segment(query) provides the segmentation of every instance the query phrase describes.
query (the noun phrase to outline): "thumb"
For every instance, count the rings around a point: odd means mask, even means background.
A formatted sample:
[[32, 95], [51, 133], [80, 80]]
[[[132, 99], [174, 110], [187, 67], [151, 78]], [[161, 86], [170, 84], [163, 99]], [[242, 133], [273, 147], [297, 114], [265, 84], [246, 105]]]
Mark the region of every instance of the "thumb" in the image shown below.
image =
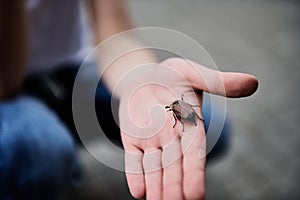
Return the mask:
[[222, 72], [215, 70], [207, 68], [199, 64], [192, 61], [186, 60], [179, 58], [172, 58], [165, 60], [162, 64], [167, 66], [175, 70], [184, 75], [190, 83], [194, 89], [198, 89], [210, 93], [234, 98], [250, 96], [257, 90], [258, 86], [258, 80], [252, 75], [242, 73], [226, 72]]

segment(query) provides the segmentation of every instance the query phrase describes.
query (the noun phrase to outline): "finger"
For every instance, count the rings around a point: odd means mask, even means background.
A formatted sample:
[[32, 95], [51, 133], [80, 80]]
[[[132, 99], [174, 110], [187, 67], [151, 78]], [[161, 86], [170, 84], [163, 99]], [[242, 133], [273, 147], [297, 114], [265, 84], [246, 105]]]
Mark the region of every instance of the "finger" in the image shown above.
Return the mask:
[[[224, 96], [236, 98], [234, 97], [244, 97], [252, 95], [257, 89], [258, 87], [258, 80], [253, 76], [248, 74], [240, 73], [224, 72], [220, 72], [220, 75], [224, 85], [226, 94]], [[222, 92], [218, 94], [222, 95]]]
[[145, 152], [143, 160], [143, 166], [145, 173], [146, 193], [146, 199], [149, 200], [154, 200], [161, 199], [162, 195], [162, 170], [161, 155], [161, 151], [160, 149], [157, 149], [153, 150], [145, 151]]
[[179, 199], [183, 199], [183, 190], [182, 185], [183, 181], [182, 160], [182, 156], [180, 140], [177, 136], [172, 142], [163, 148], [162, 156], [163, 170], [163, 199], [172, 199], [174, 200]]
[[207, 68], [197, 63], [191, 61], [178, 58], [172, 58], [167, 60], [162, 63], [163, 64], [170, 67], [175, 70], [179, 73], [184, 75], [190, 83], [192, 87], [214, 94], [230, 97], [243, 97], [248, 96], [252, 94], [257, 90], [258, 86], [258, 80], [253, 76], [248, 74], [240, 73], [222, 72], [215, 70]]
[[143, 171], [142, 161], [143, 159], [143, 152], [139, 149], [135, 147], [128, 147], [125, 142], [124, 144], [125, 154], [125, 165], [126, 177], [130, 192], [132, 196], [138, 199], [144, 197], [145, 195], [145, 181]]
[[204, 199], [205, 193], [205, 147], [205, 136], [203, 124], [198, 126], [190, 127], [183, 133], [181, 142], [183, 154], [183, 172], [184, 176], [183, 179], [183, 183], [184, 195], [186, 199]]

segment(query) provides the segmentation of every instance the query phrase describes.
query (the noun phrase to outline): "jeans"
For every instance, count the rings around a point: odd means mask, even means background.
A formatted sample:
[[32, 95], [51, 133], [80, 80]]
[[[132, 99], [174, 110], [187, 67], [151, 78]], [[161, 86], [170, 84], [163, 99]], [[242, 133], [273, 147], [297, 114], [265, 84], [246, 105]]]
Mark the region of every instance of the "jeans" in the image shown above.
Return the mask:
[[74, 142], [67, 129], [52, 111], [41, 102], [31, 97], [24, 96], [10, 101], [0, 103], [0, 199], [8, 200], [21, 199], [35, 200], [36, 199], [54, 199], [58, 198], [70, 187], [79, 183], [81, 170], [80, 163], [77, 157], [76, 150]]

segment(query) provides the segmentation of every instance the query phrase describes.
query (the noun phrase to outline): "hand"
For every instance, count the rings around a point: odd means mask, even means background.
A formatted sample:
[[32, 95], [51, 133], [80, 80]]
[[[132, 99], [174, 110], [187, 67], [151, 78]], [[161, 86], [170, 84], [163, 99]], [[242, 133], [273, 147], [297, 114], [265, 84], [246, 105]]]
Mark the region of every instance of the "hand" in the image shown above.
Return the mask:
[[[178, 120], [174, 129], [175, 120], [172, 112], [167, 112], [164, 107], [181, 98], [184, 93], [184, 101], [193, 105], [201, 105], [202, 101], [202, 91], [213, 93], [229, 97], [241, 97], [250, 95], [256, 91], [258, 84], [256, 78], [250, 75], [238, 73], [226, 73], [215, 71], [179, 58], [173, 58], [165, 61], [159, 66], [155, 68], [151, 75], [153, 79], [151, 84], [145, 84], [141, 87], [127, 91], [127, 95], [121, 96], [120, 109], [120, 120], [122, 141], [125, 151], [125, 162], [127, 182], [132, 195], [136, 198], [140, 198], [146, 195], [146, 199], [203, 199], [205, 195], [205, 157], [206, 153], [204, 124], [201, 120], [197, 119], [197, 125], [189, 123], [184, 123], [184, 132], [183, 126]], [[193, 107], [202, 119], [201, 108]], [[193, 93], [194, 89], [198, 93]]]

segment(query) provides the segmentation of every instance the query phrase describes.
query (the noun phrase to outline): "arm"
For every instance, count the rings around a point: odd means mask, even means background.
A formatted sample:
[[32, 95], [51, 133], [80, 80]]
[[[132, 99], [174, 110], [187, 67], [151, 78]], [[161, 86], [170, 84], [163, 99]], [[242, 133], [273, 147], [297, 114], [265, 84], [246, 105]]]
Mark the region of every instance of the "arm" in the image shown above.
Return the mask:
[[[113, 90], [122, 76], [132, 69], [140, 65], [147, 63], [156, 63], [156, 59], [154, 55], [148, 50], [135, 51], [135, 52], [127, 54], [121, 57], [116, 61], [108, 67], [107, 66], [110, 60], [110, 58], [115, 56], [116, 50], [122, 52], [135, 48], [142, 47], [142, 45], [134, 35], [122, 39], [122, 41], [109, 40], [106, 45], [102, 45], [98, 49], [101, 54], [99, 56], [100, 66], [100, 70], [106, 72], [102, 75], [109, 89]], [[95, 43], [97, 45], [113, 35], [133, 28], [126, 5], [127, 1], [125, 0], [89, 0], [88, 3], [91, 13], [92, 28], [94, 33]], [[119, 96], [122, 94], [118, 93], [117, 95]], [[122, 92], [122, 89], [118, 90]]]
[[[211, 70], [197, 64], [197, 72], [187, 61], [177, 58], [164, 61], [161, 65], [153, 65], [149, 67], [152, 71], [144, 76], [132, 76], [122, 83], [122, 87], [117, 93], [120, 98], [120, 107], [119, 114], [122, 140], [125, 151], [125, 164], [127, 181], [132, 195], [137, 198], [141, 198], [146, 195], [147, 199], [203, 199], [205, 194], [205, 135], [203, 123], [199, 122], [199, 126], [191, 126], [179, 137], [180, 129], [178, 125], [173, 129], [174, 119], [171, 113], [164, 115], [164, 111], [151, 120], [148, 111], [152, 109], [153, 105], [163, 107], [178, 99], [177, 97], [191, 89], [199, 90], [199, 95], [191, 99], [190, 103], [202, 105], [202, 91], [210, 92], [230, 97], [238, 97], [251, 95], [257, 89], [257, 81], [255, 77], [249, 75], [237, 73], [225, 73]], [[113, 57], [119, 55], [116, 53], [144, 46], [132, 35], [117, 40], [104, 41], [110, 36], [132, 28], [125, 5], [125, 0], [90, 0], [89, 5], [92, 12], [92, 21], [96, 44], [104, 42], [98, 50], [100, 51], [100, 70], [104, 71], [104, 79], [108, 87], [113, 91], [119, 80], [131, 70], [142, 64], [156, 63], [156, 59], [149, 50], [141, 50], [126, 54], [119, 58], [107, 67]], [[129, 89], [134, 80], [154, 77], [170, 87], [161, 87], [155, 84], [149, 84], [136, 90]], [[152, 125], [159, 125], [160, 129], [151, 129]], [[210, 91], [207, 87], [206, 80], [212, 87]], [[204, 155], [199, 157], [199, 152], [204, 152]], [[226, 91], [221, 90], [223, 84]], [[197, 112], [201, 115], [201, 107]], [[175, 96], [172, 90], [178, 92]]]
[[21, 84], [25, 66], [26, 65], [27, 49], [27, 17], [25, 7], [25, 0], [18, 1], [1, 1], [0, 6], [0, 53], [1, 57], [0, 62], [0, 99], [9, 98], [17, 94]]

